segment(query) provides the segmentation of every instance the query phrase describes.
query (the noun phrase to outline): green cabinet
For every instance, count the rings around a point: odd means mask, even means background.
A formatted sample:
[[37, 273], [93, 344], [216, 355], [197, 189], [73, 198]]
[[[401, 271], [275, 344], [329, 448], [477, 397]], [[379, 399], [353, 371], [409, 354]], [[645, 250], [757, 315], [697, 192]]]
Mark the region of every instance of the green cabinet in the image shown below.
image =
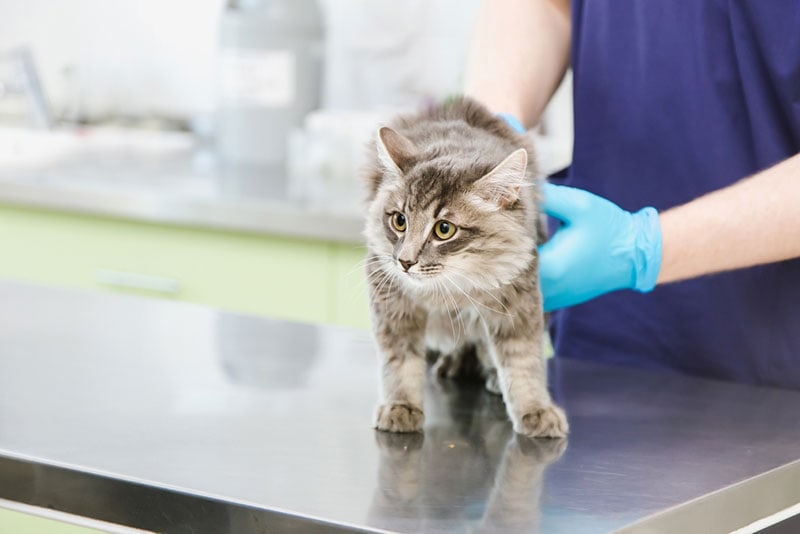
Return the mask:
[[[81, 525], [68, 523], [55, 519], [8, 509], [0, 507], [0, 532], [19, 534], [99, 534], [104, 531]], [[55, 514], [47, 509], [45, 513], [52, 515], [57, 515], [67, 521], [70, 517], [65, 514]], [[79, 518], [73, 518], [84, 523], [95, 523]], [[107, 527], [110, 525], [98, 523], [98, 527]]]
[[369, 309], [364, 267], [366, 251], [365, 245], [357, 245], [337, 244], [331, 246], [330, 279], [330, 286], [332, 290], [332, 301], [333, 305], [332, 314], [335, 324], [361, 328], [369, 328]]
[[204, 304], [227, 310], [271, 316], [294, 320], [364, 327], [368, 325], [367, 301], [361, 262], [364, 252], [363, 246], [290, 238], [268, 235], [166, 225], [6, 205], [0, 207], [0, 277], [60, 286], [142, 294]]

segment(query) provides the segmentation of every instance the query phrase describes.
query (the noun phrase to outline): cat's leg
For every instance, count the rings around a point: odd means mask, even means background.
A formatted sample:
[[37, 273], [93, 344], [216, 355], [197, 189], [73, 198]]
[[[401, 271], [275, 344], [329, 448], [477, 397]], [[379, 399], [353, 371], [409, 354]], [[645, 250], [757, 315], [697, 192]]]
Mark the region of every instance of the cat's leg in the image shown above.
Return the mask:
[[[389, 306], [373, 305], [373, 318], [374, 332], [380, 354], [381, 404], [376, 408], [374, 424], [376, 429], [394, 432], [417, 432], [422, 430], [424, 421], [423, 408], [423, 396], [426, 365], [423, 340], [426, 318], [426, 313], [419, 308], [398, 299]], [[390, 314], [384, 310], [389, 307], [393, 308]]]
[[546, 467], [561, 457], [566, 449], [567, 443], [566, 439], [533, 440], [520, 436], [515, 436], [510, 439], [504, 453], [503, 459], [496, 476], [478, 532], [513, 531], [538, 531], [541, 515], [540, 504]]
[[[443, 313], [429, 317], [426, 341], [428, 347], [440, 353], [432, 369], [436, 377], [449, 379], [458, 378], [482, 380], [487, 390], [494, 394], [501, 395], [497, 374], [491, 354], [491, 347], [487, 339], [483, 322], [479, 314], [470, 308], [459, 311], [457, 316], [448, 316]], [[447, 323], [448, 318], [456, 323], [461, 333], [461, 346], [457, 345], [460, 341], [452, 335], [454, 322]]]
[[392, 519], [398, 515], [404, 518], [403, 524], [409, 531], [423, 532], [423, 518], [419, 515], [420, 499], [424, 499], [425, 481], [425, 472], [423, 462], [423, 435], [418, 433], [407, 433], [403, 434], [380, 432], [376, 432], [375, 435], [378, 452], [377, 482], [373, 500], [368, 513], [371, 522], [380, 528], [392, 529], [397, 526]]
[[440, 310], [429, 313], [426, 334], [426, 348], [430, 351], [437, 353], [437, 357], [433, 363], [432, 370], [434, 376], [441, 379], [476, 380], [482, 378], [482, 367], [476, 359], [475, 348], [476, 335], [469, 315], [459, 311], [455, 312]]
[[442, 310], [429, 312], [425, 336], [426, 350], [437, 355], [432, 366], [434, 376], [441, 378], [454, 378], [458, 373], [460, 351], [458, 345], [458, 335], [455, 328], [460, 326], [456, 314]]
[[542, 338], [544, 327], [540, 301], [531, 296], [518, 298], [515, 306], [510, 306], [507, 314], [494, 314], [488, 319], [487, 332], [494, 349], [492, 353], [497, 371], [498, 381], [508, 412], [516, 432], [531, 437], [565, 437], [569, 430], [564, 412], [553, 403], [547, 388], [546, 363], [543, 357]]
[[502, 392], [499, 381], [498, 373], [494, 363], [494, 359], [492, 355], [492, 349], [491, 342], [486, 334], [482, 334], [475, 342], [475, 351], [477, 359], [481, 368], [481, 375], [484, 381], [485, 389], [491, 393], [497, 395], [502, 395]]

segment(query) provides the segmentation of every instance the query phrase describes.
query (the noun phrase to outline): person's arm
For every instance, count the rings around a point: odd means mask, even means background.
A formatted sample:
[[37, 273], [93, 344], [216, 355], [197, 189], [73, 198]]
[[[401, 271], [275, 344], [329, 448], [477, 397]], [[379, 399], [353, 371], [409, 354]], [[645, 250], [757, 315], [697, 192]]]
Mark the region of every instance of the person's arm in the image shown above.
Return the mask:
[[495, 113], [506, 113], [520, 119], [528, 128], [536, 124], [542, 112], [563, 78], [569, 62], [570, 38], [570, 15], [569, 0], [483, 0], [479, 8], [470, 45], [465, 80], [465, 93], [481, 102]]
[[549, 184], [545, 185], [544, 211], [564, 223], [549, 241], [540, 247], [540, 278], [545, 311], [578, 304], [617, 289], [635, 289], [646, 292], [661, 284], [728, 270], [800, 257], [800, 153], [775, 166], [734, 184], [658, 214], [650, 207], [631, 214], [607, 200], [583, 190]]
[[730, 186], [708, 194], [686, 204], [663, 212], [660, 216], [662, 235], [662, 261], [657, 283], [661, 284], [717, 272], [800, 257], [800, 153], [764, 171]]

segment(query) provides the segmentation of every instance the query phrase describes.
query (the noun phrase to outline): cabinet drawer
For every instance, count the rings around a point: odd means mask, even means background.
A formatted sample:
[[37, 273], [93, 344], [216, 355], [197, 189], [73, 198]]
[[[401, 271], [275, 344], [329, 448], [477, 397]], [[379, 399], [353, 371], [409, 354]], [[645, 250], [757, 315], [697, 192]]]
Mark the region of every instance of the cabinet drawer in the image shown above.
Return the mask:
[[329, 281], [334, 246], [324, 242], [298, 240], [269, 236], [177, 227], [0, 205], [0, 241], [3, 247], [0, 269], [1, 277], [65, 286], [140, 293], [201, 303], [232, 310], [314, 322], [332, 322], [335, 315], [332, 291]]
[[332, 276], [333, 276], [332, 285], [334, 293], [335, 315], [337, 323], [348, 326], [363, 328], [369, 328], [368, 295], [366, 286], [364, 262], [366, 251], [365, 246], [337, 244], [333, 245]]

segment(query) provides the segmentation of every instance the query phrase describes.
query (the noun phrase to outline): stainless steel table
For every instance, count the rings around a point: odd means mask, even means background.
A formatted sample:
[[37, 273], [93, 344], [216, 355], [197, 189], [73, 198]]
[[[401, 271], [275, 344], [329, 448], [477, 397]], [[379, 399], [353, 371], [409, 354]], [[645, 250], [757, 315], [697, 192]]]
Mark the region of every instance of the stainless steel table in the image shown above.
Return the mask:
[[366, 332], [233, 315], [191, 305], [0, 283], [0, 497], [154, 530], [224, 532], [380, 530], [410, 532], [535, 531], [565, 533], [598, 532], [704, 532], [727, 531], [800, 501], [800, 392], [762, 388], [555, 359], [551, 371], [552, 391], [568, 412], [573, 430], [568, 441], [524, 440], [513, 435], [500, 400], [475, 386], [430, 382], [427, 399], [425, 435], [390, 435], [371, 430], [370, 419], [377, 394], [374, 350]]

